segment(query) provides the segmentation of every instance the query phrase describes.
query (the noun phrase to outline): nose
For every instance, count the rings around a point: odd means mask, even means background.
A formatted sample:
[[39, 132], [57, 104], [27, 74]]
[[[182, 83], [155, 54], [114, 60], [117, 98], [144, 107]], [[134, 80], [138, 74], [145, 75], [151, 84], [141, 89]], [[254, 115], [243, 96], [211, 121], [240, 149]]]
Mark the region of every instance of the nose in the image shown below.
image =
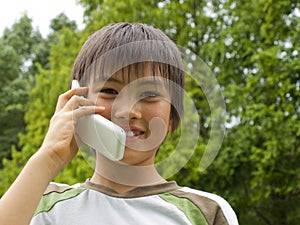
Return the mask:
[[140, 119], [142, 116], [141, 108], [141, 104], [137, 100], [130, 98], [123, 97], [121, 98], [117, 98], [114, 102], [112, 108], [112, 116], [117, 119], [120, 120], [127, 120], [129, 121], [135, 119]]

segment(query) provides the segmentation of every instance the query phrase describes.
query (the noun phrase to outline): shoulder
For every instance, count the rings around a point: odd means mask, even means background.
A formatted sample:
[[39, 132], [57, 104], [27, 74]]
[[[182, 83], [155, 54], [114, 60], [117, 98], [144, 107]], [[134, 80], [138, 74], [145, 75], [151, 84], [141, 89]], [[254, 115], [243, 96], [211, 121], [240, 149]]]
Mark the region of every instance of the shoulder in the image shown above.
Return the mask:
[[71, 185], [73, 186], [66, 184], [62, 183], [50, 182], [45, 191], [44, 190], [44, 195], [46, 195], [54, 192], [58, 193], [62, 193], [68, 190], [80, 187], [80, 185], [79, 184]]
[[195, 212], [196, 217], [199, 217], [199, 214], [202, 214], [204, 220], [206, 220], [207, 224], [220, 224], [237, 225], [238, 221], [236, 215], [234, 211], [228, 202], [223, 198], [215, 194], [210, 193], [186, 187], [182, 187], [167, 194], [162, 197], [167, 201], [173, 201], [173, 204], [177, 204], [180, 207], [184, 208], [189, 207], [189, 212]]
[[72, 186], [65, 184], [51, 182], [46, 189], [41, 199], [35, 214], [36, 215], [40, 213], [50, 211], [53, 207], [55, 205], [59, 202], [74, 198], [82, 193], [82, 192], [87, 189], [81, 187], [80, 184], [77, 184]]

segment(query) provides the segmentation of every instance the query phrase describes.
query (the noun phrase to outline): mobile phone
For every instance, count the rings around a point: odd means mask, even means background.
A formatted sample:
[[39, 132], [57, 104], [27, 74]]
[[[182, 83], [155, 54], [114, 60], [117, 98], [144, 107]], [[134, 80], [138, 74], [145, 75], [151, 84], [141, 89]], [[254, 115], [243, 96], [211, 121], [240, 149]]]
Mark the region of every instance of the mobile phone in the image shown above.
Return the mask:
[[[124, 130], [120, 127], [114, 123], [100, 115], [96, 114], [89, 115], [80, 117], [75, 126], [75, 138], [78, 139], [82, 143], [86, 145], [100, 153], [109, 159], [114, 161], [118, 161], [123, 158], [126, 139], [126, 134]], [[78, 80], [72, 80], [72, 89], [80, 86]]]

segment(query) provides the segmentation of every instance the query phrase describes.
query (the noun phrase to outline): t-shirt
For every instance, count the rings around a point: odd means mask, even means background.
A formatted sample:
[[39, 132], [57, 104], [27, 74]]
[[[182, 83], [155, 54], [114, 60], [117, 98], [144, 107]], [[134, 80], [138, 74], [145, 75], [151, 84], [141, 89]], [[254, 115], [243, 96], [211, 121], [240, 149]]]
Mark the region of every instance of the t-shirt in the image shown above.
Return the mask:
[[88, 180], [84, 183], [71, 186], [55, 183], [50, 183], [42, 198], [33, 218], [30, 225], [116, 225], [151, 225], [155, 224], [160, 225], [191, 225], [221, 224], [238, 225], [237, 217], [228, 202], [219, 196], [209, 193], [192, 189], [187, 187], [180, 187], [173, 181], [155, 185], [136, 188], [126, 193], [118, 193], [111, 189], [101, 185], [95, 184]]

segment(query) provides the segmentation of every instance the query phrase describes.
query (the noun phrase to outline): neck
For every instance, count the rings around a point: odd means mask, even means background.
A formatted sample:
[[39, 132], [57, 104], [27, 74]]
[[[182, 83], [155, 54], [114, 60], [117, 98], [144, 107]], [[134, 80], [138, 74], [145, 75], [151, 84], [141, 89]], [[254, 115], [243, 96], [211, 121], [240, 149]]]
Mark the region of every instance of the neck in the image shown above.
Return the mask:
[[134, 166], [125, 164], [118, 162], [114, 162], [104, 157], [103, 156], [99, 164], [98, 162], [96, 165], [95, 171], [91, 179], [92, 182], [94, 183], [103, 185], [112, 189], [119, 193], [127, 192], [138, 187], [147, 186], [166, 182], [165, 179], [160, 176], [153, 165], [139, 166]]

